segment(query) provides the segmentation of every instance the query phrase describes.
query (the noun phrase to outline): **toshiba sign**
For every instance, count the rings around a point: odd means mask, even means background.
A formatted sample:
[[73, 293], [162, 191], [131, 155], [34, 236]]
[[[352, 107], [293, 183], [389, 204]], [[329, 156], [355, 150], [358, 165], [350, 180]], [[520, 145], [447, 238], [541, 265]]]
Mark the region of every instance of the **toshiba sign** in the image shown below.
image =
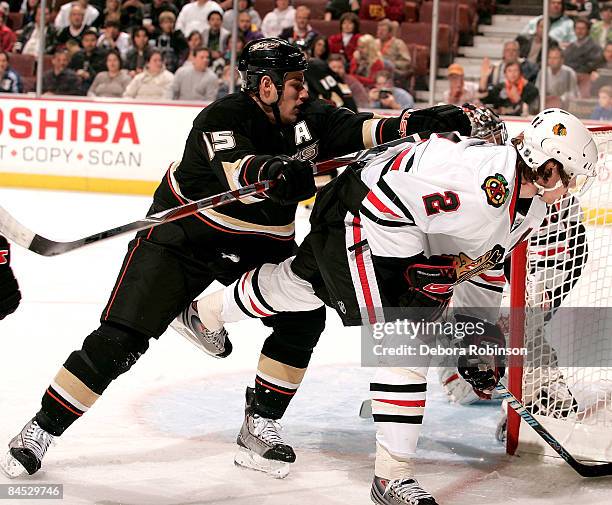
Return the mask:
[[[195, 117], [204, 106], [197, 104], [181, 104], [145, 103], [129, 101], [102, 101], [50, 98], [39, 99], [14, 95], [0, 97], [0, 184], [17, 186], [60, 187], [79, 189], [137, 192], [149, 192], [159, 180], [170, 163], [181, 157], [185, 140]], [[145, 183], [130, 186], [129, 182]]]

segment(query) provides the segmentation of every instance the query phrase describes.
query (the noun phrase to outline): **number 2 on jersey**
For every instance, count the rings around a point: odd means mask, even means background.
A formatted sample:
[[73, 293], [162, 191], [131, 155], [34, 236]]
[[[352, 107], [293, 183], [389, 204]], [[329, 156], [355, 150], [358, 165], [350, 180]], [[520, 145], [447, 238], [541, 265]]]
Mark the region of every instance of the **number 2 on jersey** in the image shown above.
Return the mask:
[[458, 194], [452, 191], [447, 191], [443, 193], [435, 193], [428, 195], [422, 197], [425, 207], [427, 215], [429, 216], [437, 214], [441, 212], [454, 212], [459, 208], [460, 202]]

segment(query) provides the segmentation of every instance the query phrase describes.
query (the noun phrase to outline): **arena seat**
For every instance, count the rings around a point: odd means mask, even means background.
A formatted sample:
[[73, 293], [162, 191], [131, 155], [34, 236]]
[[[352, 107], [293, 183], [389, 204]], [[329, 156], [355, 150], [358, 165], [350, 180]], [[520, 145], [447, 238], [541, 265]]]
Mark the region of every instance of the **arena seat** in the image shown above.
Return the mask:
[[10, 61], [10, 65], [20, 76], [24, 77], [30, 77], [35, 75], [35, 67], [36, 57], [32, 55], [28, 55], [13, 53], [9, 54]]
[[[454, 38], [450, 27], [446, 24], [440, 23], [438, 33], [438, 51], [439, 57], [438, 65], [441, 67], [447, 66], [452, 62], [454, 57], [457, 53], [458, 42], [456, 37]], [[398, 36], [408, 44], [414, 44], [431, 46], [431, 23], [418, 22], [420, 23], [402, 23], [401, 32]]]
[[20, 30], [23, 26], [23, 22], [24, 14], [20, 12], [9, 12], [7, 22], [8, 27], [15, 31]]

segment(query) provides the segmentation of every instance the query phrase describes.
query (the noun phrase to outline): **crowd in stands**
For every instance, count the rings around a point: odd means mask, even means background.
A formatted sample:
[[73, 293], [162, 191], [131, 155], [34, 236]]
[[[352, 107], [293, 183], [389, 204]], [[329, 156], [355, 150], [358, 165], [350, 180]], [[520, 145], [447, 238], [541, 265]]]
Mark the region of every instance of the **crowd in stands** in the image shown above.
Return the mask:
[[[607, 3], [601, 2], [549, 0], [550, 26], [548, 40], [546, 106], [570, 109], [577, 99], [597, 98], [599, 103], [590, 114], [591, 119], [612, 120], [612, 2]], [[492, 107], [499, 113], [509, 115], [524, 115], [536, 113], [539, 108], [539, 86], [541, 82], [541, 57], [543, 38], [543, 24], [542, 15], [532, 19], [515, 39], [505, 42], [500, 62], [492, 64], [487, 57], [483, 59], [478, 83], [465, 81], [463, 67], [453, 63], [448, 69], [449, 90], [445, 94], [445, 101], [456, 104], [479, 101]]]
[[[37, 0], [0, 1], [0, 92], [19, 93], [34, 90], [34, 60], [42, 43], [45, 55], [43, 93], [100, 97], [171, 100], [211, 101], [228, 93], [232, 70], [229, 65], [233, 20], [238, 22], [237, 50], [250, 41], [275, 35], [300, 46], [320, 70], [324, 67], [334, 82], [340, 83], [358, 107], [397, 109], [414, 106], [414, 90], [427, 81], [420, 82], [416, 48], [404, 35], [410, 31], [416, 12], [409, 4], [420, 6], [424, 0], [319, 0], [239, 0], [235, 11], [232, 0], [50, 0], [44, 13], [45, 25], [41, 25], [42, 12]], [[549, 0], [550, 28], [548, 39], [547, 105], [569, 107], [576, 98], [600, 98], [593, 118], [612, 120], [612, 3], [582, 0]], [[448, 86], [444, 99], [447, 103], [481, 102], [507, 115], [524, 115], [538, 111], [543, 33], [541, 16], [532, 19], [515, 39], [505, 42], [499, 62], [483, 58], [478, 82], [467, 81], [463, 67], [453, 62], [452, 50], [446, 63]], [[483, 18], [491, 13], [492, 0], [473, 0], [473, 10]]]

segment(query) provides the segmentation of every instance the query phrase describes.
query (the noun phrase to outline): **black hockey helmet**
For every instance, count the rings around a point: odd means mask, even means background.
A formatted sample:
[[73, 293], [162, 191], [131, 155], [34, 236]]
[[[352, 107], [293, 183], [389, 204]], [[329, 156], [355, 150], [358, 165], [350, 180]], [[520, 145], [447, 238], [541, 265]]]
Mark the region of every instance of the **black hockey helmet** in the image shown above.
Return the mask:
[[301, 50], [285, 40], [278, 38], [265, 38], [249, 42], [242, 50], [238, 64], [238, 68], [242, 82], [242, 91], [258, 92], [260, 79], [267, 74], [272, 80], [278, 91], [279, 99], [282, 92], [285, 76], [288, 72], [305, 71], [309, 65]]

